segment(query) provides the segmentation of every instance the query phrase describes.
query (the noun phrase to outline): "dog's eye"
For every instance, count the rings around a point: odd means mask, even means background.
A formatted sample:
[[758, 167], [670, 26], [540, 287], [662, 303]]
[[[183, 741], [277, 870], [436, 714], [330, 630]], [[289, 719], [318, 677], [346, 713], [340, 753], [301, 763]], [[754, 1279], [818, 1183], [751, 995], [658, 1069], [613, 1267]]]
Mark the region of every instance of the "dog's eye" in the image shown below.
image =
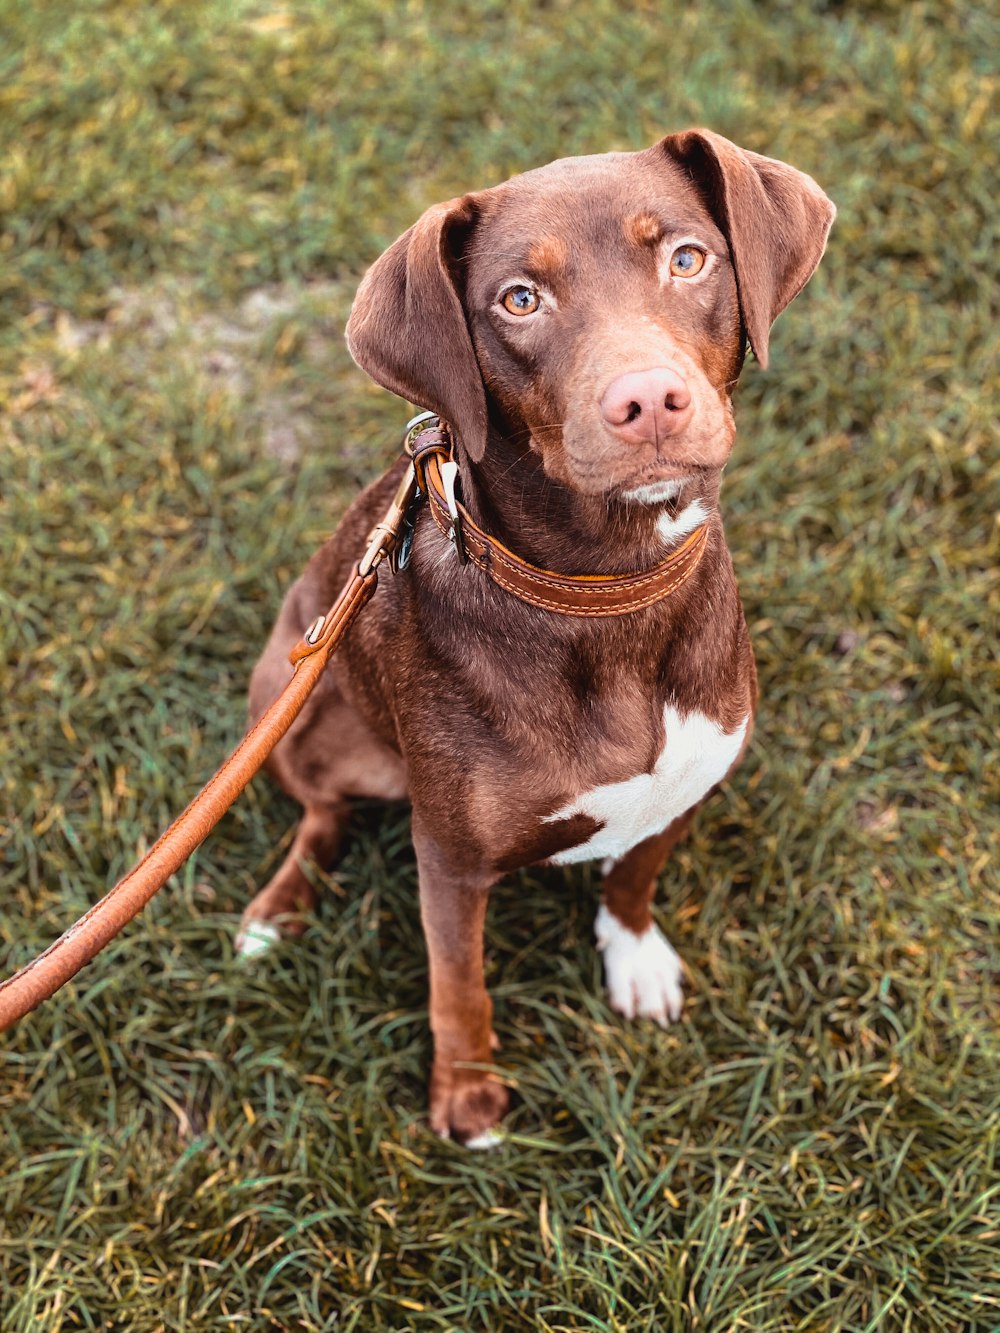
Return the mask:
[[510, 313], [518, 316], [529, 315], [537, 311], [541, 303], [538, 291], [523, 285], [518, 285], [510, 288], [503, 294], [502, 303], [505, 309]]
[[671, 257], [669, 269], [671, 275], [677, 277], [692, 277], [701, 271], [705, 263], [706, 255], [704, 251], [692, 245], [681, 245], [674, 252]]

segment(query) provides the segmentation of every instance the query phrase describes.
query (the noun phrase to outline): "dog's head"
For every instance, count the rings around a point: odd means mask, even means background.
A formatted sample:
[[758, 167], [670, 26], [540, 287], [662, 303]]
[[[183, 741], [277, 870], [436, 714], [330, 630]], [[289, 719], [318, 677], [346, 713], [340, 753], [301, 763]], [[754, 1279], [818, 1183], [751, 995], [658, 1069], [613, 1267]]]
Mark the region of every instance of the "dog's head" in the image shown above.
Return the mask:
[[583, 494], [613, 493], [653, 498], [693, 471], [718, 471], [728, 458], [734, 434], [729, 394], [740, 372], [747, 340], [761, 365], [766, 367], [770, 324], [807, 282], [822, 256], [835, 208], [811, 178], [783, 163], [742, 150], [713, 132], [695, 130], [669, 136], [647, 151], [564, 159], [489, 189], [431, 208], [372, 266], [360, 287], [347, 328], [348, 346], [359, 365], [384, 387], [441, 415], [453, 425], [460, 447], [474, 462], [482, 458], [491, 427], [507, 438], [525, 441], [541, 455], [547, 475]]

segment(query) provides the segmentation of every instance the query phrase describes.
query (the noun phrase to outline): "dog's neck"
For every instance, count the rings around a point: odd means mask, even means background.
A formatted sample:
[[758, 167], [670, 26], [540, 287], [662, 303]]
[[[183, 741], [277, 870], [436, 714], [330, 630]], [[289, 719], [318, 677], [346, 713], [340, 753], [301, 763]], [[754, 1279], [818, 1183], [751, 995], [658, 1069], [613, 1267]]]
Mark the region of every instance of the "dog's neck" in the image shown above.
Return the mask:
[[526, 561], [562, 574], [623, 574], [641, 571], [662, 561], [702, 522], [718, 511], [720, 471], [706, 469], [672, 488], [660, 483], [631, 498], [607, 495], [584, 495], [547, 476], [539, 452], [492, 429], [483, 459], [474, 463], [460, 450], [461, 500], [474, 522]]

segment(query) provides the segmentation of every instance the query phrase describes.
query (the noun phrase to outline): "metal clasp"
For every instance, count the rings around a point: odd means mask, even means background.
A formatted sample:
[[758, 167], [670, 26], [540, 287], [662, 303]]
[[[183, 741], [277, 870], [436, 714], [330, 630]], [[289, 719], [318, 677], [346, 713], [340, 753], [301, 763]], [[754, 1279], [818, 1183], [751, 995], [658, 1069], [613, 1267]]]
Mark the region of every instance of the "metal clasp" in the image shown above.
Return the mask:
[[396, 542], [388, 556], [388, 564], [393, 575], [406, 569], [410, 562], [413, 548], [417, 515], [417, 510], [424, 497], [417, 486], [404, 515]]
[[407, 466], [389, 508], [382, 521], [375, 526], [369, 536], [369, 545], [359, 561], [358, 570], [363, 577], [375, 570], [382, 560], [393, 551], [399, 541], [399, 535], [404, 526], [408, 511], [417, 491], [417, 481], [415, 469], [411, 460]]

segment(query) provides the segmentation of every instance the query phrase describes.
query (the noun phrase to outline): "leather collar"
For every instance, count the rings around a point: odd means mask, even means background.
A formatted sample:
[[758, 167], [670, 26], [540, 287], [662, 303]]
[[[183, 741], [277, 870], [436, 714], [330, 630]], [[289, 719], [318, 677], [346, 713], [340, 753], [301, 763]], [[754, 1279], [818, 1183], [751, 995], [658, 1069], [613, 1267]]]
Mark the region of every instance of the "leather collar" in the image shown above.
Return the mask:
[[434, 522], [455, 545], [459, 561], [477, 566], [499, 587], [531, 605], [560, 614], [582, 617], [618, 616], [653, 605], [679, 589], [694, 573], [707, 546], [708, 524], [702, 522], [666, 560], [644, 571], [622, 575], [563, 575], [527, 563], [477, 526], [455, 497], [457, 465], [454, 461], [448, 425], [436, 419], [409, 435], [405, 446], [412, 459], [421, 491], [426, 496]]

